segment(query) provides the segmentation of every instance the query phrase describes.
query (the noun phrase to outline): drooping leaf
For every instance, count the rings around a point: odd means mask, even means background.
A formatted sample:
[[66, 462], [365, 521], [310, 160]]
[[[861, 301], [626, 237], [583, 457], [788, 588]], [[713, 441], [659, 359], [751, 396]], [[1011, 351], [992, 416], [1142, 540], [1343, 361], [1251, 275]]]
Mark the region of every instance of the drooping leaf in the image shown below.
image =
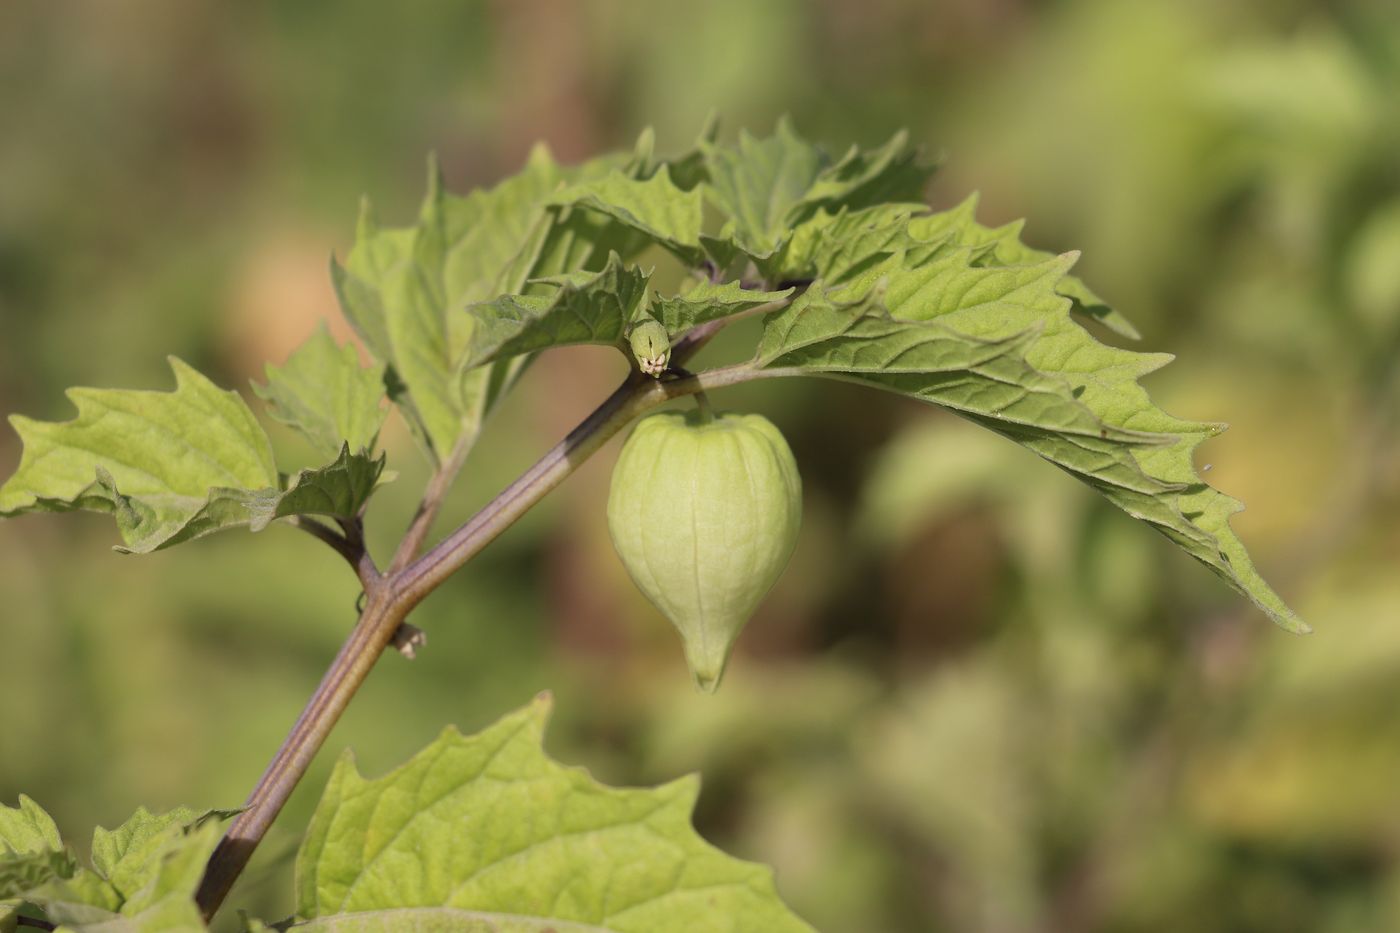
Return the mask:
[[253, 384], [257, 394], [267, 402], [269, 412], [273, 417], [297, 430], [324, 456], [334, 458], [345, 444], [354, 452], [367, 451], [373, 447], [386, 413], [381, 403], [384, 398], [383, 363], [361, 368], [354, 345], [337, 346], [325, 326], [320, 326], [287, 360], [282, 367], [267, 364], [265, 385]]
[[354, 515], [374, 488], [384, 462], [343, 449], [336, 462], [316, 470], [304, 470], [285, 489], [273, 464], [269, 440], [237, 393], [222, 390], [192, 368], [171, 357], [177, 388], [169, 392], [74, 388], [68, 393], [78, 409], [77, 417], [67, 422], [40, 422], [17, 416], [11, 419], [25, 445], [18, 470], [0, 489], [0, 518], [36, 511], [88, 510], [114, 514], [128, 553], [146, 553], [242, 524], [257, 532], [275, 519], [298, 514]]
[[474, 736], [465, 738], [451, 728], [407, 764], [379, 780], [362, 779], [348, 755], [339, 762], [313, 818], [297, 860], [297, 919], [318, 922], [325, 929], [446, 929], [461, 919], [465, 929], [613, 931], [620, 933], [810, 930], [775, 895], [771, 870], [721, 854], [695, 834], [690, 820], [699, 784], [689, 777], [654, 789], [612, 789], [599, 784], [580, 769], [564, 767], [545, 756], [541, 744], [550, 701], [544, 697]]
[[789, 307], [768, 318], [756, 360], [761, 367], [825, 375], [863, 383], [942, 405], [1019, 442], [1089, 484], [1131, 515], [1150, 523], [1240, 591], [1284, 627], [1299, 632], [1307, 628], [1259, 576], [1228, 521], [1240, 504], [1205, 484], [1196, 473], [1191, 454], [1200, 442], [1222, 431], [1222, 426], [1176, 419], [1155, 407], [1137, 380], [1171, 359], [1164, 354], [1141, 354], [1100, 344], [1070, 317], [1070, 303], [1056, 288], [1076, 257], [1072, 254], [1025, 266], [977, 266], [975, 250], [945, 251], [919, 264], [907, 265], [903, 254], [891, 258], [878, 271], [876, 281], [829, 291], [816, 284]]

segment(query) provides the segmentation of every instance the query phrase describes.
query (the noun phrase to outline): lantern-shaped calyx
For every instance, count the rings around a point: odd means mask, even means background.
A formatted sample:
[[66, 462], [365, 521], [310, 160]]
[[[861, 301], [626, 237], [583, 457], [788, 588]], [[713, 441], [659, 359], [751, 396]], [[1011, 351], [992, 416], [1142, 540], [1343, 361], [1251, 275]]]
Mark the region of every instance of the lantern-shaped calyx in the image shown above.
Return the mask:
[[608, 506], [608, 525], [616, 550], [637, 586], [679, 631], [696, 685], [710, 693], [717, 688], [736, 636], [782, 572], [795, 546], [801, 519], [801, 482], [791, 450], [775, 426], [760, 415], [728, 413], [710, 414], [699, 411], [658, 413], [641, 420], [624, 446], [614, 470]]

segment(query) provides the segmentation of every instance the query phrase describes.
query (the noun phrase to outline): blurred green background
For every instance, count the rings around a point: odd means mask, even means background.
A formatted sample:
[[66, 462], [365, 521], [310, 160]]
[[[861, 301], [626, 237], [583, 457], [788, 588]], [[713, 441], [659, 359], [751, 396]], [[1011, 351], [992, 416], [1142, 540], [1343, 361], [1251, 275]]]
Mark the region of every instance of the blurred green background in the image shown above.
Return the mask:
[[[431, 148], [457, 191], [510, 173], [539, 138], [567, 161], [625, 145], [653, 124], [665, 150], [686, 148], [708, 113], [765, 134], [781, 112], [833, 150], [881, 141], [901, 125], [946, 161], [929, 194], [943, 208], [980, 189], [985, 223], [1026, 216], [1032, 246], [1085, 251], [1077, 271], [1143, 330], [1143, 348], [1181, 356], [1148, 384], [1168, 411], [1235, 425], [1202, 451], [1213, 483], [1250, 504], [1234, 523], [1266, 575], [1318, 631], [1288, 637], [1169, 544], [1018, 448], [923, 406], [817, 381], [732, 389], [719, 403], [766, 412], [788, 433], [806, 479], [806, 526], [793, 564], [750, 629], [718, 697], [691, 689], [675, 636], [632, 588], [606, 541], [603, 498], [616, 442], [414, 613], [431, 640], [417, 661], [384, 658], [229, 902], [271, 919], [290, 912], [290, 859], [335, 754], [350, 745], [368, 774], [383, 773], [453, 722], [472, 731], [549, 688], [558, 698], [550, 751], [617, 784], [705, 773], [697, 825], [723, 849], [774, 864], [783, 896], [823, 931], [1372, 931], [1400, 929], [1400, 144], [1400, 7], [1392, 0], [1060, 0], [719, 0], [715, 2], [250, 2], [11, 0], [0, 6], [0, 412], [66, 419], [68, 385], [168, 388], [170, 352], [242, 389], [328, 317], [342, 336], [326, 259], [348, 249], [362, 192], [391, 224], [412, 219]], [[114, 527], [102, 516], [39, 516], [0, 524], [0, 801], [32, 794], [82, 849], [94, 823], [113, 826], [139, 805], [233, 806], [242, 800], [354, 620], [355, 582], [334, 554], [289, 529], [227, 534], [140, 559], [113, 554]], [[616, 355], [580, 349], [538, 363], [489, 428], [447, 512], [455, 523], [496, 492], [603, 397], [623, 371]], [[369, 514], [380, 554], [404, 525], [425, 474], [400, 423], [383, 437], [399, 477]], [[18, 439], [0, 430], [0, 476], [18, 463]], [[743, 352], [741, 332], [707, 350], [714, 360]]]

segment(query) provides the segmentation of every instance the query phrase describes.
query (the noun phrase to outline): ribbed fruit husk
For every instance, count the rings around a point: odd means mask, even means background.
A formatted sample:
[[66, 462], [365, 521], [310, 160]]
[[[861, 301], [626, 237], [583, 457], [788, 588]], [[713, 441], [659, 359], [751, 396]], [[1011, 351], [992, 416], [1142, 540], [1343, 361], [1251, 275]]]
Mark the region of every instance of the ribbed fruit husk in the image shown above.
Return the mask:
[[795, 546], [801, 521], [801, 481], [792, 452], [776, 427], [761, 415], [724, 413], [709, 416], [697, 411], [656, 413], [640, 421], [625, 444], [614, 469], [608, 506], [608, 525], [615, 548], [636, 585], [673, 624], [683, 637], [686, 658], [697, 686], [708, 692], [717, 688], [737, 635], [781, 574]]

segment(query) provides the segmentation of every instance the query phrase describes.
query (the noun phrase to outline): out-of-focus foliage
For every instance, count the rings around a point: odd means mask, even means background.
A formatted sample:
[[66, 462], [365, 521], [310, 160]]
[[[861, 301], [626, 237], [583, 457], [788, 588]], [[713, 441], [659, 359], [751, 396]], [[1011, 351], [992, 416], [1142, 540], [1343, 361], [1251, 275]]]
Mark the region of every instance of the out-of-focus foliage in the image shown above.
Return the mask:
[[[1400, 503], [1396, 355], [1400, 332], [1400, 14], [1391, 2], [917, 2], [902, 0], [687, 4], [425, 3], [392, 18], [373, 2], [223, 5], [22, 0], [0, 8], [0, 325], [0, 410], [66, 420], [66, 385], [162, 385], [171, 352], [228, 385], [246, 384], [336, 313], [325, 255], [348, 255], [358, 197], [370, 193], [387, 224], [413, 220], [425, 150], [436, 149], [454, 190], [511, 172], [539, 137], [565, 162], [631, 143], [643, 125], [656, 124], [661, 152], [685, 148], [710, 110], [761, 133], [788, 111], [808, 137], [879, 145], [897, 127], [947, 156], [931, 190], [938, 208], [978, 189], [985, 223], [1028, 217], [1025, 241], [1046, 250], [1083, 249], [1075, 272], [1140, 328], [1144, 348], [1183, 357], [1146, 381], [1158, 405], [1187, 417], [1227, 417], [1234, 427], [1197, 451], [1212, 483], [1251, 504], [1234, 524], [1265, 573], [1318, 631], [1304, 640], [1279, 632], [1156, 537], [1017, 448], [917, 406], [848, 386], [788, 382], [731, 389], [720, 404], [764, 412], [791, 439], [808, 499], [794, 562], [744, 636], [718, 696], [693, 694], [669, 631], [635, 592], [605, 541], [606, 452], [414, 613], [431, 640], [416, 661], [383, 660], [231, 901], [265, 917], [291, 911], [290, 855], [339, 746], [352, 745], [371, 776], [410, 756], [451, 720], [472, 731], [549, 686], [559, 698], [554, 750], [614, 783], [653, 783], [703, 769], [698, 826], [726, 850], [775, 865], [782, 898], [823, 931], [1354, 931], [1400, 927], [1400, 716]], [[235, 806], [254, 781], [353, 620], [354, 581], [336, 555], [289, 531], [209, 539], [138, 561], [112, 554], [108, 521], [33, 517], [0, 527], [0, 632], [7, 698], [0, 720], [0, 802], [34, 793], [64, 827], [117, 823], [138, 804]], [[533, 367], [492, 426], [448, 511], [457, 520], [497, 491], [610, 390], [622, 367], [605, 352], [567, 348]], [[424, 475], [406, 464], [369, 515], [380, 548], [402, 528]], [[315, 462], [308, 443], [275, 424], [268, 431], [288, 462]], [[18, 438], [0, 432], [0, 476], [18, 464]], [[380, 443], [408, 453], [409, 432], [390, 419]], [[753, 342], [749, 332], [707, 350], [716, 361]]]
[[[29, 798], [21, 795], [18, 809], [0, 805], [0, 912], [0, 922], [13, 931], [19, 919], [32, 917], [32, 907], [41, 907], [47, 920], [75, 933], [118, 929], [142, 933], [199, 929], [204, 926], [193, 896], [204, 873], [204, 866], [220, 838], [220, 825], [228, 812], [201, 812], [180, 806], [166, 813], [153, 814], [142, 807], [113, 831], [98, 827], [91, 836], [91, 869], [79, 864], [63, 841], [53, 819]], [[7, 898], [16, 898], [24, 904], [6, 906]], [[46, 922], [39, 919], [23, 926]]]

